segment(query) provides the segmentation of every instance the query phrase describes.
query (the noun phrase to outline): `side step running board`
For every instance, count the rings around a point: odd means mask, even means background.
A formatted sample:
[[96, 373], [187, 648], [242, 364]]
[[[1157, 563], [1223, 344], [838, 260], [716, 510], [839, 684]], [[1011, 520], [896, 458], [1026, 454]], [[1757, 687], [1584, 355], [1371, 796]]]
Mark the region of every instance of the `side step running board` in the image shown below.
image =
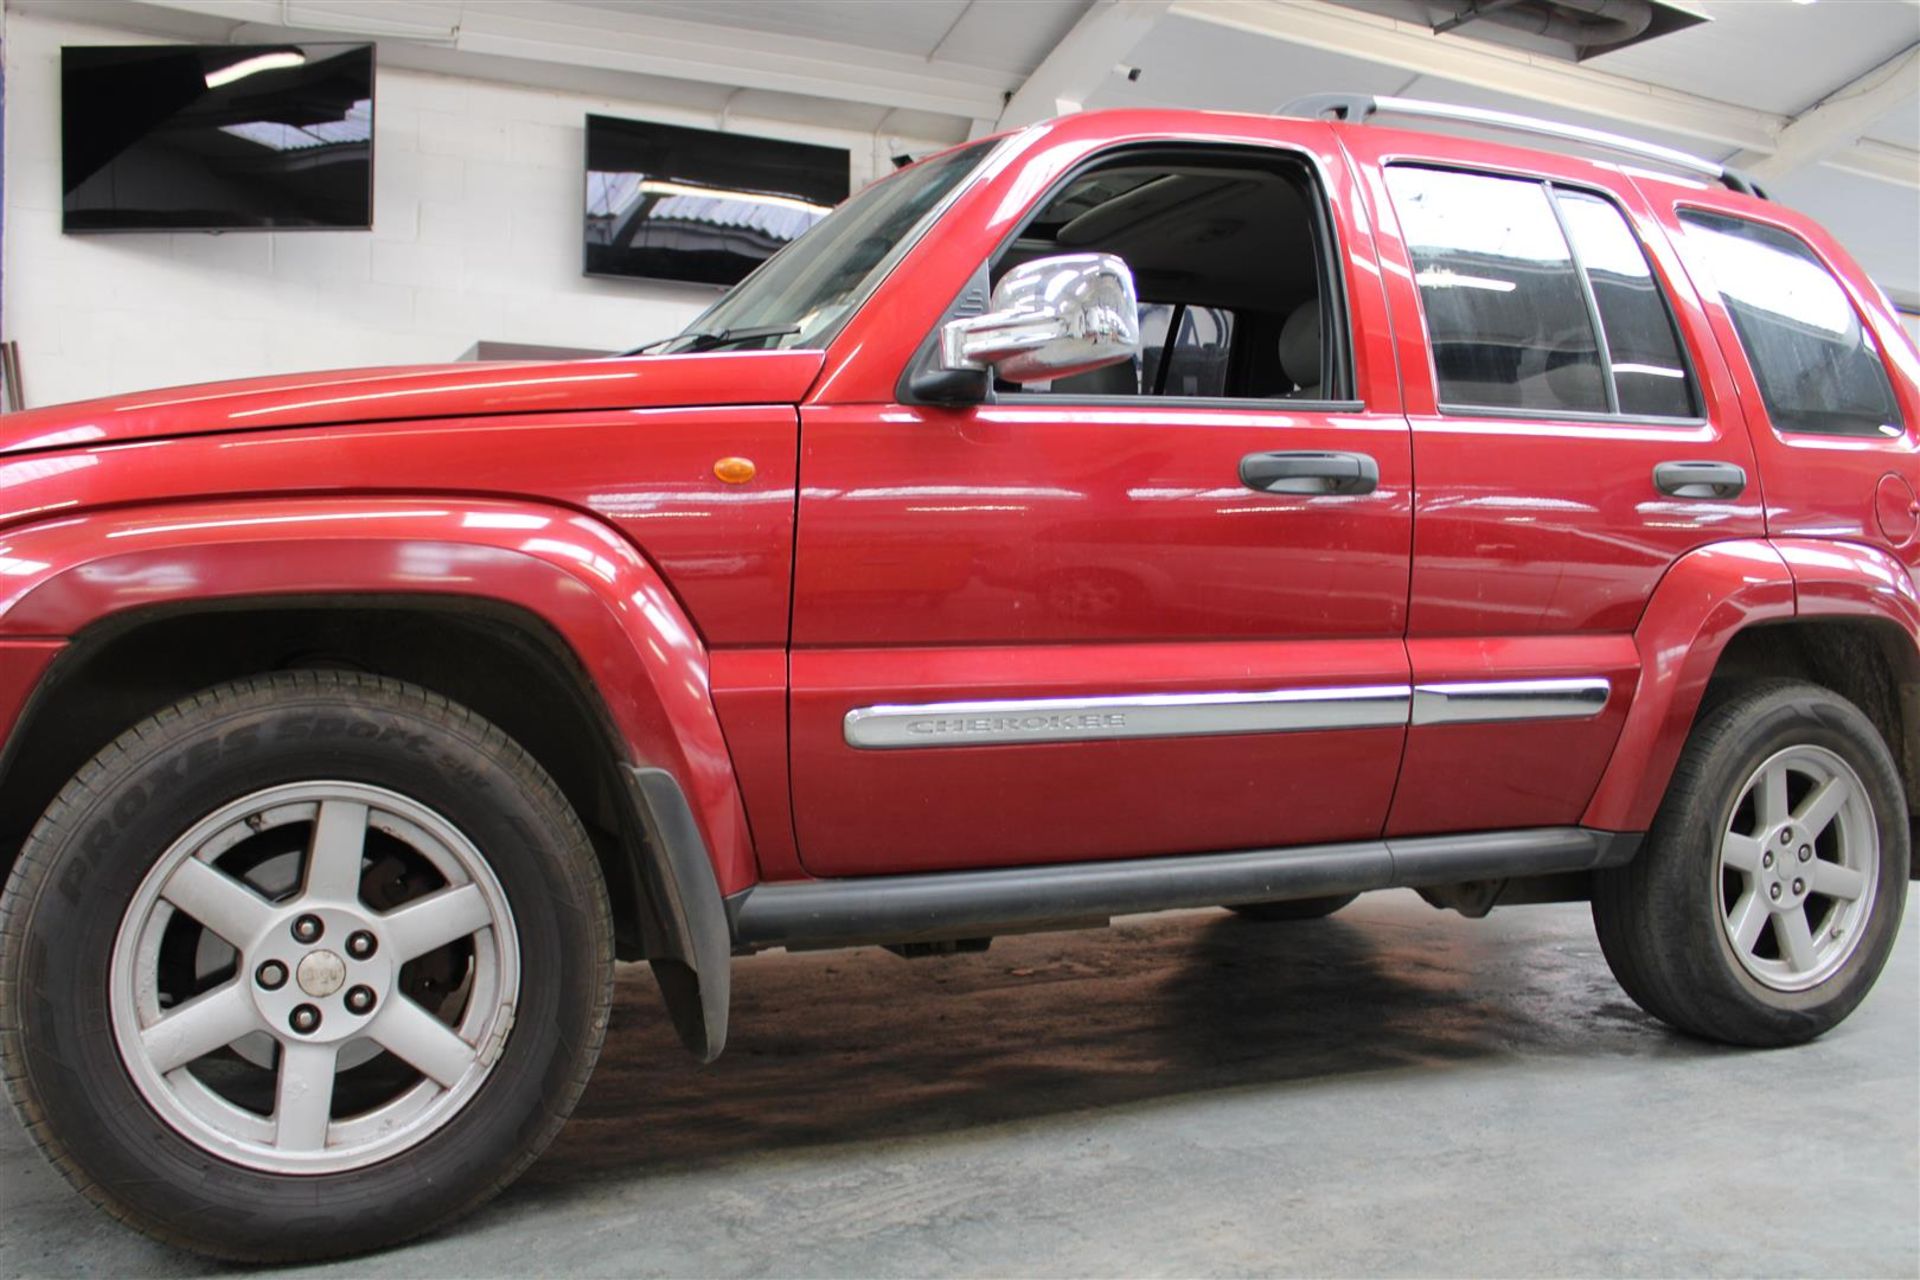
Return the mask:
[[1623, 864], [1632, 858], [1641, 836], [1561, 827], [1274, 849], [975, 871], [761, 884], [726, 901], [736, 950], [905, 942], [1034, 930], [1053, 924], [1100, 922], [1114, 915], [1582, 871]]

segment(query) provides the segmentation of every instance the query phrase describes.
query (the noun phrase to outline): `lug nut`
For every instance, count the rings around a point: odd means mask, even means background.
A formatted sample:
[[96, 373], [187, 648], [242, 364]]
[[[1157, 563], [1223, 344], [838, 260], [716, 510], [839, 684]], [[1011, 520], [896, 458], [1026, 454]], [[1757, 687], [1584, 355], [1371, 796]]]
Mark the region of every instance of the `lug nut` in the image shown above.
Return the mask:
[[348, 990], [345, 996], [345, 1004], [349, 1011], [358, 1014], [365, 1014], [373, 1009], [375, 1002], [375, 994], [369, 986], [357, 985]]
[[1798, 851], [1798, 857], [1801, 862], [1806, 862], [1811, 860], [1813, 853], [1810, 845], [1802, 845]]
[[1770, 886], [1769, 890], [1771, 898], [1776, 900], [1780, 898], [1782, 891], [1781, 887], [1777, 882]]
[[291, 934], [296, 941], [303, 943], [312, 943], [319, 940], [324, 930], [323, 924], [319, 917], [311, 914], [303, 914], [295, 919], [291, 927]]
[[372, 956], [377, 948], [376, 940], [370, 932], [359, 930], [350, 934], [346, 942], [346, 949], [350, 957], [357, 959], [365, 959]]
[[1763, 854], [1763, 867], [1772, 867], [1775, 860], [1772, 851], [1768, 851]]
[[267, 990], [276, 990], [283, 986], [288, 977], [288, 972], [284, 964], [276, 960], [268, 960], [260, 965], [256, 972], [256, 980], [259, 986]]
[[1805, 889], [1805, 884], [1804, 880], [1798, 879], [1793, 880], [1793, 891], [1796, 895], [1804, 893]]
[[1782, 844], [1791, 844], [1793, 834], [1791, 828], [1783, 828], [1779, 834], [1779, 839]]
[[301, 1034], [308, 1034], [319, 1028], [321, 1021], [321, 1012], [312, 1004], [303, 1004], [296, 1007], [289, 1016], [289, 1024], [294, 1031]]

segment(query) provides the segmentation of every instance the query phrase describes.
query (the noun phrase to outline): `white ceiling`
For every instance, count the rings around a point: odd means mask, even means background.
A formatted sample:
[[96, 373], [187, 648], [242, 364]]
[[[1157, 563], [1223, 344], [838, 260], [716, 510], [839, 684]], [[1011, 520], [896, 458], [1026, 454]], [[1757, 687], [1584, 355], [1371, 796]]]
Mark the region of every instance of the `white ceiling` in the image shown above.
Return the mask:
[[1035, 69], [1091, 5], [1092, 0], [908, 0], [885, 4], [870, 0], [806, 0], [802, 3], [772, 3], [767, 0], [575, 0], [590, 7], [815, 39], [1026, 75]]
[[0, 0], [5, 5], [200, 39], [264, 39], [283, 32], [350, 32], [380, 38], [382, 63], [562, 86], [734, 115], [867, 130], [929, 146], [1049, 113], [1060, 103], [1181, 106], [1270, 111], [1301, 94], [1338, 90], [1427, 97], [1562, 119], [1747, 164], [1774, 151], [1779, 132], [1822, 103], [1867, 94], [1886, 108], [1766, 183], [1778, 198], [1822, 218], [1902, 303], [1920, 306], [1920, 62], [1890, 63], [1920, 43], [1920, 0], [1682, 0], [1712, 21], [1573, 65], [1469, 40], [1471, 25], [1448, 37], [1388, 16], [1392, 0], [1337, 7], [1308, 0], [1121, 0], [1129, 19], [1116, 23], [1115, 0]]

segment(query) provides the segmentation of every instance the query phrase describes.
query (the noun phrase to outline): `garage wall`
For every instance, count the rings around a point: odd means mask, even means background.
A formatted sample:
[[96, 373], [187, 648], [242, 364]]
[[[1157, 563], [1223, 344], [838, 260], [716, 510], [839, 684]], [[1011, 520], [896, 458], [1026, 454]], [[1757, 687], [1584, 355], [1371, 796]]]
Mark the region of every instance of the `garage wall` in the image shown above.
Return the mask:
[[[378, 71], [375, 130], [375, 227], [369, 232], [321, 232], [64, 236], [60, 233], [59, 48], [62, 44], [148, 43], [152, 37], [9, 11], [5, 24], [4, 323], [20, 346], [24, 389], [32, 406], [120, 391], [248, 375], [344, 366], [451, 360], [481, 339], [612, 349], [636, 345], [680, 328], [716, 295], [704, 287], [585, 279], [580, 273], [583, 117], [592, 112], [715, 128], [713, 115], [392, 68]], [[872, 135], [735, 118], [727, 128], [849, 148], [856, 190], [886, 163]]]

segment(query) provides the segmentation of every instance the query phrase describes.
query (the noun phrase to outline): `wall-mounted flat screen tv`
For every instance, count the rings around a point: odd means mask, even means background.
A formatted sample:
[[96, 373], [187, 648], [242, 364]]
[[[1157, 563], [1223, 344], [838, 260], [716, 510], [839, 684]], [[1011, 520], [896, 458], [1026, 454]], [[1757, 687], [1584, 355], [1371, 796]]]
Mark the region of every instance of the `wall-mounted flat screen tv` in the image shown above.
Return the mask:
[[371, 227], [374, 54], [372, 44], [187, 45], [65, 47], [62, 51], [64, 230], [70, 232], [207, 230], [362, 229]]
[[731, 285], [814, 224], [849, 194], [849, 153], [846, 149], [592, 115], [586, 117], [585, 274]]

